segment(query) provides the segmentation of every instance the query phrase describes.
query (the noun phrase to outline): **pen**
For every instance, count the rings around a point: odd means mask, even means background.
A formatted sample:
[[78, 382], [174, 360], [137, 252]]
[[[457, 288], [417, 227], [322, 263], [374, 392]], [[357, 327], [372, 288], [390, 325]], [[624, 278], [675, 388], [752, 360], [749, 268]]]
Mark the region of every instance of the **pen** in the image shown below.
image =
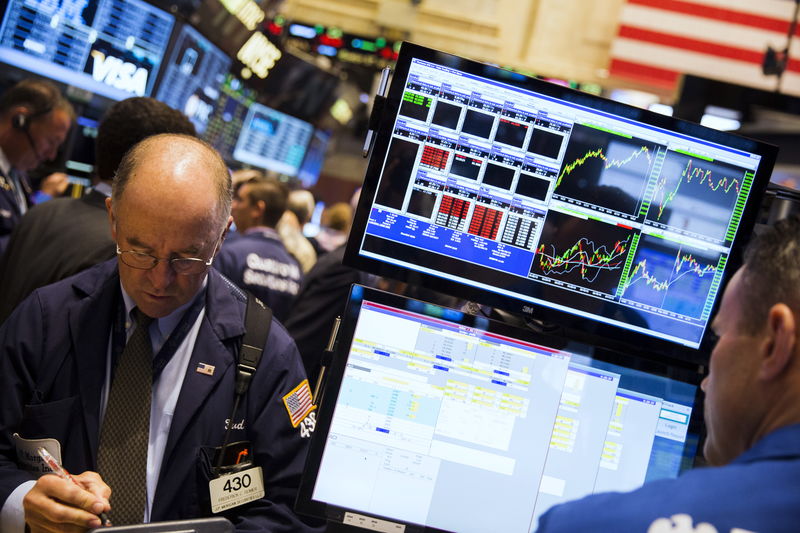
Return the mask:
[[[43, 447], [38, 447], [37, 452], [53, 473], [57, 475], [63, 479], [68, 480], [75, 484], [80, 486], [78, 482], [71, 476], [67, 470], [63, 468], [49, 452]], [[103, 526], [110, 526], [110, 521], [105, 512], [100, 512], [99, 517]]]

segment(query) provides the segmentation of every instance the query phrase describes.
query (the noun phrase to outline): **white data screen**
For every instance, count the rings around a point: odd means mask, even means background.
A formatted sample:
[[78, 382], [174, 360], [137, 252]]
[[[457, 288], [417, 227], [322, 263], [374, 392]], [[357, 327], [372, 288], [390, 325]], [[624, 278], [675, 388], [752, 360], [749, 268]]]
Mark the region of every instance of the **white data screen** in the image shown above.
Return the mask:
[[343, 508], [453, 531], [531, 531], [539, 515], [555, 504], [601, 490], [631, 489], [644, 481], [657, 428], [665, 422], [661, 399], [620, 388], [620, 374], [572, 362], [572, 354], [372, 302], [364, 302], [357, 322], [312, 498]]

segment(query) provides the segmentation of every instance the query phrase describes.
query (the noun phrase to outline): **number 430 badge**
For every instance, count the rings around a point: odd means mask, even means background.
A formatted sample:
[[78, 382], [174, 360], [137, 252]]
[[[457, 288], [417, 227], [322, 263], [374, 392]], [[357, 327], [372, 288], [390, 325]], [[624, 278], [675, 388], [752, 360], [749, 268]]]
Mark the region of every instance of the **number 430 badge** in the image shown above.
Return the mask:
[[224, 475], [210, 481], [209, 486], [212, 513], [219, 513], [228, 509], [242, 505], [261, 498], [265, 495], [262, 469], [259, 465], [236, 473]]

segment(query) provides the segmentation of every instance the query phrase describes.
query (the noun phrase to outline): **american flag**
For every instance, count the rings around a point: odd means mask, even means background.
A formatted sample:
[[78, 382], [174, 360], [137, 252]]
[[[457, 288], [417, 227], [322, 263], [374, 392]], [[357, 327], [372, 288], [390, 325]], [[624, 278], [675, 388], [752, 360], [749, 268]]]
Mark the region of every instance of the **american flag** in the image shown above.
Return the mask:
[[[796, 2], [785, 0], [628, 0], [622, 10], [618, 35], [612, 46], [610, 72], [613, 77], [622, 78], [672, 90], [677, 88], [682, 72], [771, 91], [776, 89], [777, 77], [762, 74], [762, 61], [768, 45], [782, 52], [787, 44], [787, 36]], [[781, 82], [781, 92], [800, 96], [800, 27], [795, 34], [789, 54], [790, 59]]]
[[293, 427], [297, 427], [300, 423], [316, 406], [313, 405], [311, 391], [309, 385], [308, 380], [304, 380], [290, 392], [282, 398], [285, 405]]
[[200, 362], [196, 368], [196, 372], [210, 376], [213, 376], [215, 370], [215, 366], [205, 363]]

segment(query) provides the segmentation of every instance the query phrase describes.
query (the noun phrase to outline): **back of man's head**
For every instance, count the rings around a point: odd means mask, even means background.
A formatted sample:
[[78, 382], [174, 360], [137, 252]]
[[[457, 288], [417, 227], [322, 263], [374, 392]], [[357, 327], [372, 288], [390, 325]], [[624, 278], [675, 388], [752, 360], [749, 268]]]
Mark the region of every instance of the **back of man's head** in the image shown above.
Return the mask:
[[349, 232], [353, 216], [353, 211], [349, 203], [343, 202], [337, 202], [324, 210], [321, 218], [321, 222], [324, 227], [343, 232]]
[[796, 313], [800, 313], [800, 216], [794, 216], [780, 221], [761, 232], [747, 248], [742, 276], [742, 286], [749, 299], [749, 303], [743, 310], [742, 327], [752, 332], [764, 326], [770, 308], [777, 303], [785, 303]]
[[276, 226], [287, 207], [287, 203], [289, 194], [287, 186], [275, 179], [267, 178], [263, 179], [258, 179], [247, 182], [246, 195], [251, 205], [255, 205], [259, 202], [264, 202], [264, 211], [262, 216], [261, 225], [272, 228]]
[[315, 204], [313, 195], [310, 191], [303, 189], [290, 191], [287, 206], [287, 210], [291, 211], [297, 218], [300, 225], [302, 226], [310, 221], [312, 216]]
[[[49, 81], [42, 79], [26, 79], [19, 82], [3, 93], [0, 97], [0, 115], [5, 119], [9, 114], [16, 115], [11, 117], [19, 128], [20, 120], [23, 126], [33, 120], [57, 109], [66, 111], [72, 119], [76, 118], [73, 107], [63, 95], [56, 85]], [[17, 114], [20, 108], [25, 108], [24, 118], [20, 119]]]
[[132, 97], [116, 103], [107, 111], [100, 124], [96, 141], [95, 159], [97, 175], [100, 179], [108, 181], [112, 180], [119, 164], [126, 152], [140, 141], [152, 135], [167, 133], [182, 134], [196, 136], [196, 131], [194, 126], [184, 114], [153, 98], [141, 97]]

